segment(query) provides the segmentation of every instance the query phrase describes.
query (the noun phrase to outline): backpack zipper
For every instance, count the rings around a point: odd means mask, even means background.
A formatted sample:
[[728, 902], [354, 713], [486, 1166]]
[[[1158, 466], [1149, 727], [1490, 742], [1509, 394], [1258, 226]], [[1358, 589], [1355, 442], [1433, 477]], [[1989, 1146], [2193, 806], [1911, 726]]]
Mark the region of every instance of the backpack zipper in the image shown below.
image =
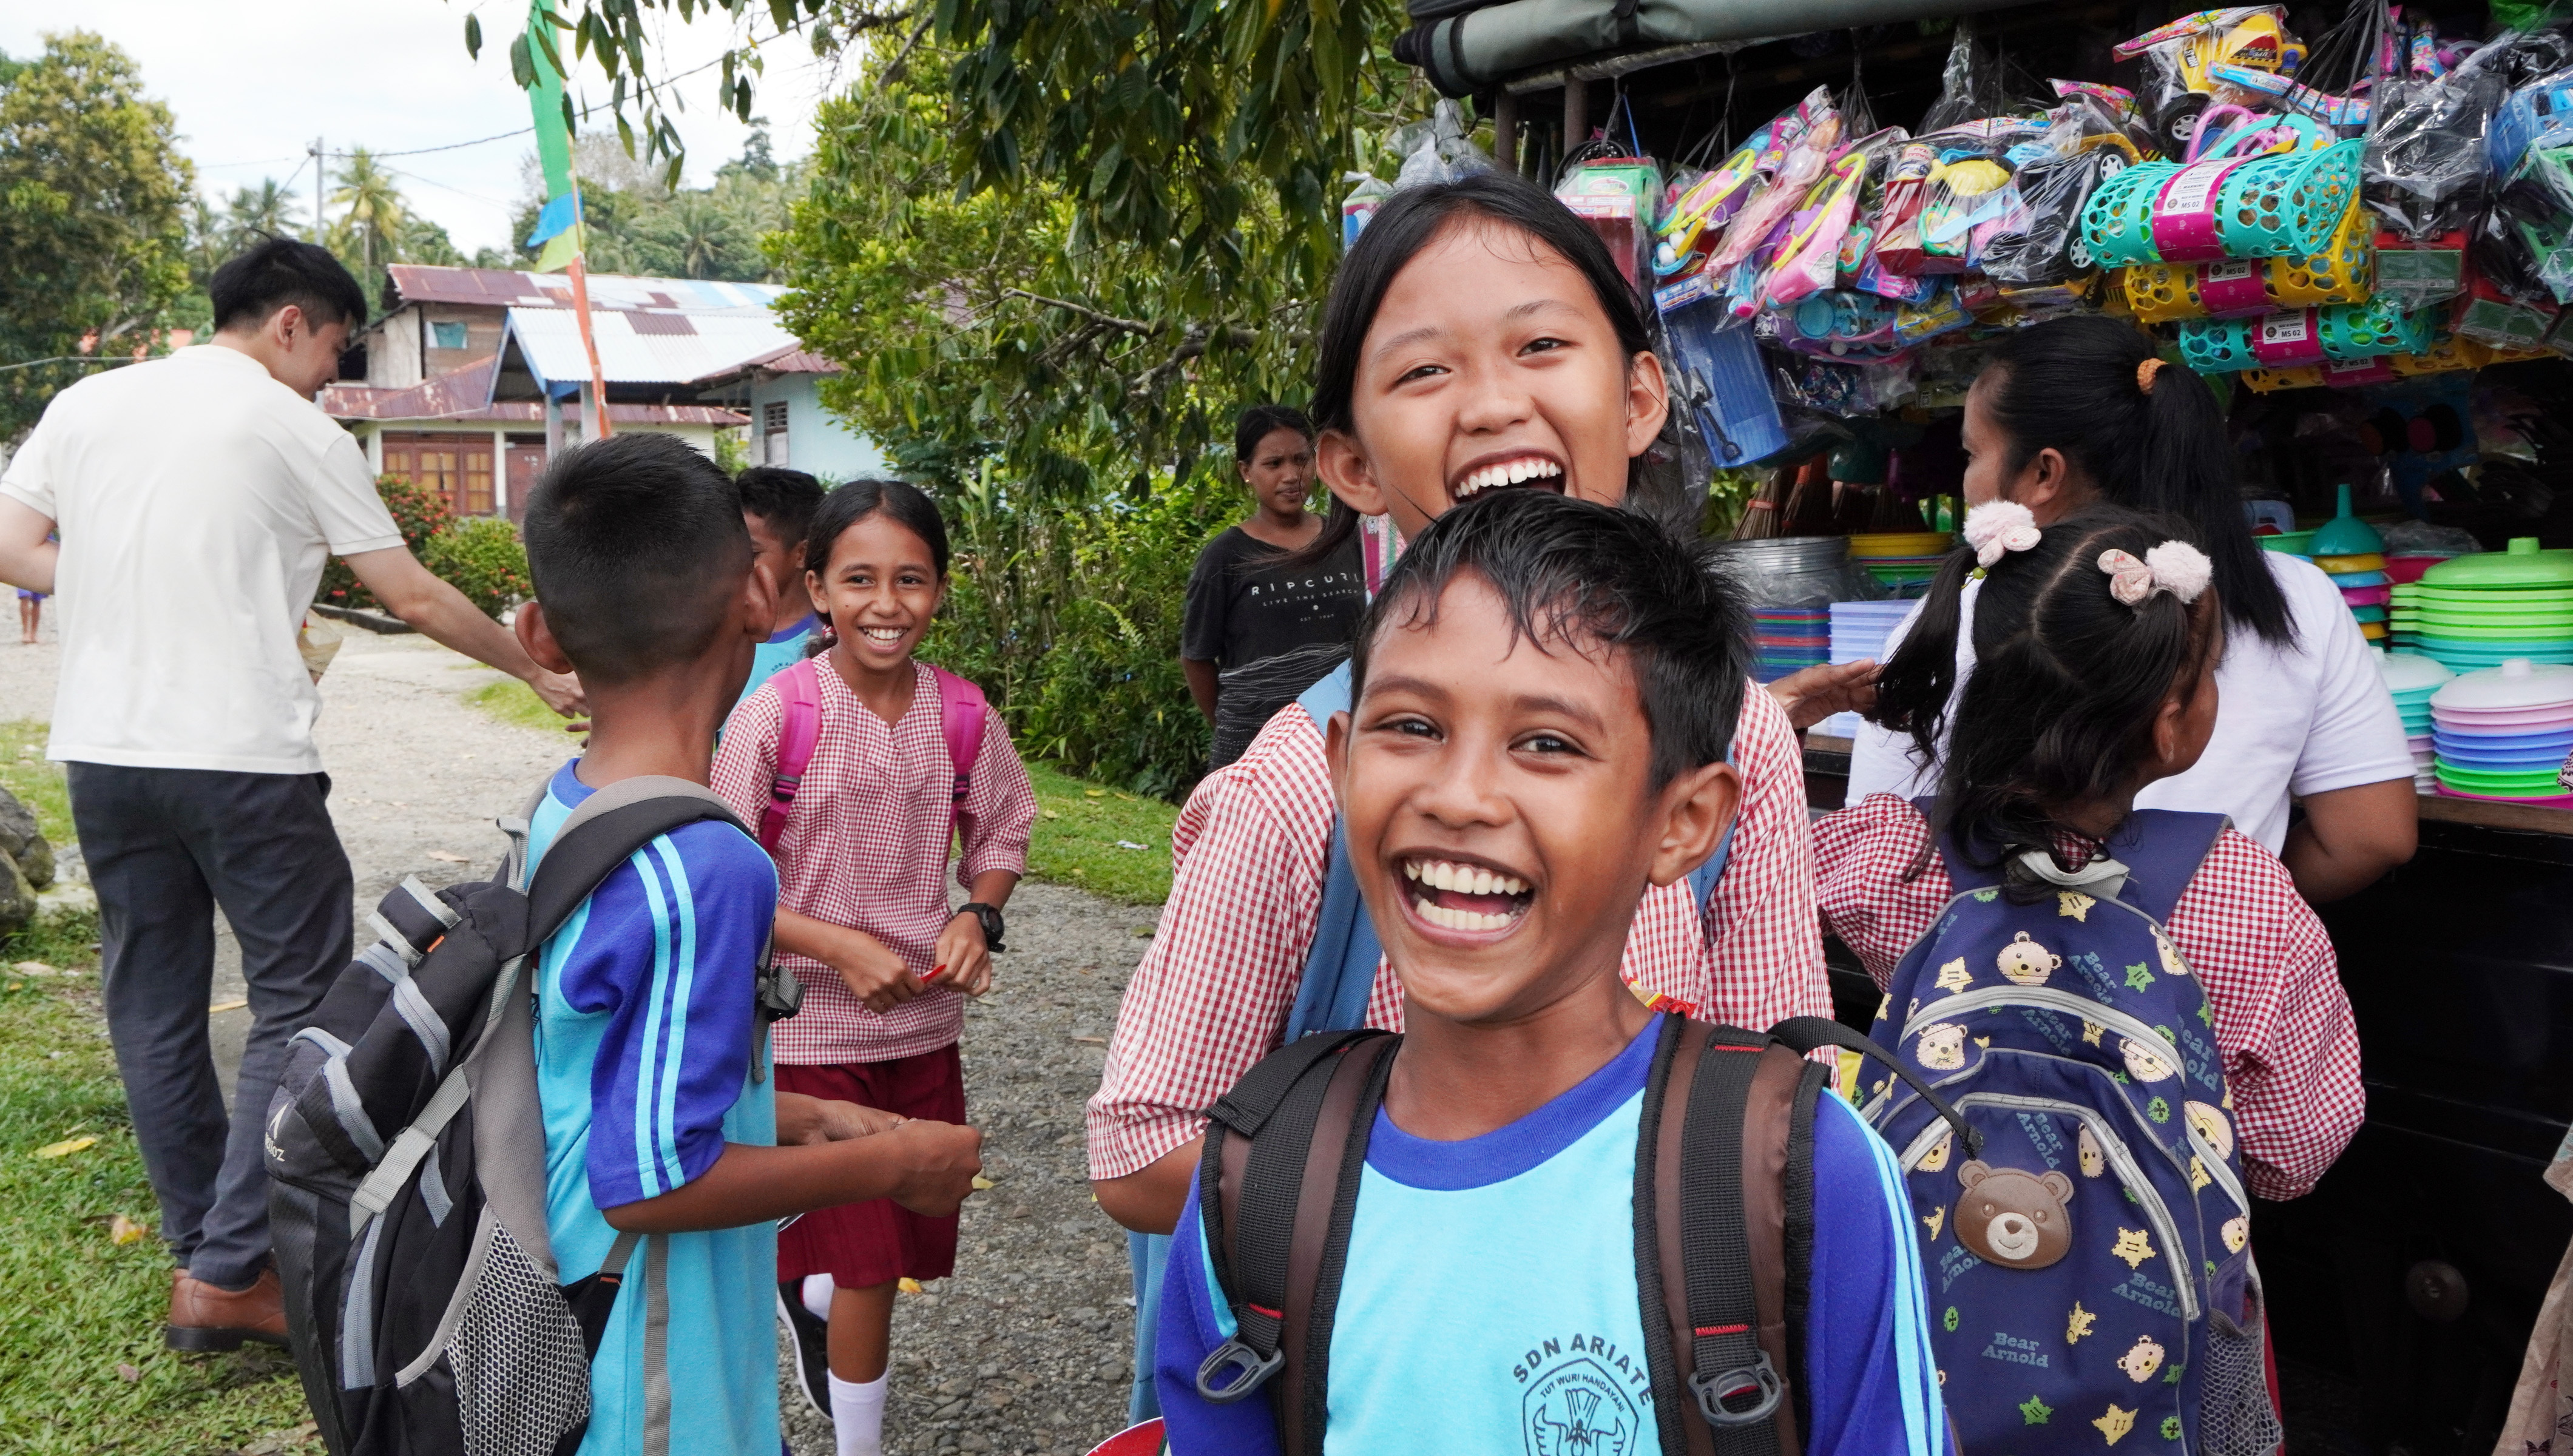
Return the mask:
[[[2060, 1099], [1991, 1092], [1970, 1092], [1952, 1099], [1960, 1113], [1971, 1106], [1984, 1105], [2071, 1115], [2093, 1131], [2107, 1159], [2118, 1172], [2123, 1185], [2137, 1194], [2137, 1201], [2162, 1243], [2162, 1256], [2172, 1270], [2184, 1321], [2192, 1324], [2201, 1316], [2192, 1274], [2183, 1268], [2176, 1224], [2159, 1192], [2144, 1175], [2127, 1142], [2096, 1109]], [[1904, 1150], [1899, 1164], [1907, 1177], [1943, 1134], [1951, 1131], [1944, 1119], [1934, 1119]]]
[[[1997, 987], [1966, 993], [1923, 1008], [1922, 1014], [1907, 1025], [1898, 1045], [1913, 1038], [1921, 1029], [1974, 1012], [1995, 1008], [2021, 1006], [2075, 1016], [2119, 1032], [2124, 1037], [2149, 1047], [2167, 1048], [2182, 1090], [2180, 1116], [2182, 1133], [2201, 1167], [2244, 1214], [2250, 1210], [2245, 1190], [2224, 1158], [2216, 1154], [2186, 1119], [2186, 1070], [2178, 1064], [2178, 1049], [2131, 1013], [2070, 993], [2043, 988]], [[2184, 1176], [2189, 1170], [2155, 1137], [2154, 1144]]]

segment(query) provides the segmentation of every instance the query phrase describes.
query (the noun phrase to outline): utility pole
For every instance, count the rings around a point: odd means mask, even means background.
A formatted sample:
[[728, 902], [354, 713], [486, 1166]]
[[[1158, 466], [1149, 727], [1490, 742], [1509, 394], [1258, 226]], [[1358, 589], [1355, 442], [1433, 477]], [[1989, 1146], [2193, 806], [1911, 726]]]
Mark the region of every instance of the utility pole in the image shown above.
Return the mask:
[[324, 217], [327, 155], [324, 138], [318, 135], [311, 150], [315, 166], [316, 209], [313, 224], [313, 241], [318, 244], [322, 243], [325, 235]]

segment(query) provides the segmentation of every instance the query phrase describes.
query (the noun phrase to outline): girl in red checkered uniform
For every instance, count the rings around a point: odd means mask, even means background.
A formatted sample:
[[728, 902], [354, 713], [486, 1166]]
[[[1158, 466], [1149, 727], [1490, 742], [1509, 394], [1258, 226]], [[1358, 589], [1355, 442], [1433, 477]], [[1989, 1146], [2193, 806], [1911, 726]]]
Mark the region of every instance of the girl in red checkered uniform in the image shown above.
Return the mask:
[[[938, 675], [912, 655], [946, 593], [949, 546], [937, 508], [920, 490], [901, 482], [859, 481], [837, 487], [817, 508], [808, 539], [804, 584], [831, 630], [812, 666], [819, 713], [812, 749], [773, 847], [781, 888], [773, 945], [804, 986], [802, 1011], [774, 1027], [777, 1090], [859, 1104], [894, 1122], [906, 1117], [966, 1120], [959, 1052], [964, 999], [988, 990], [1002, 907], [1022, 874], [1036, 807], [1029, 778], [998, 715], [987, 706], [961, 807]], [[780, 1231], [780, 1315], [793, 1327], [806, 1396], [836, 1423], [840, 1456], [874, 1456], [880, 1448], [892, 1307], [899, 1279], [938, 1279], [953, 1271], [958, 1219], [919, 1216], [886, 1199], [809, 1213]], [[747, 823], [759, 823], [777, 777], [791, 668], [747, 697], [728, 723], [710, 781]], [[951, 910], [946, 880], [952, 832], [963, 836], [956, 877], [970, 897], [964, 910]]]
[[[2081, 510], [2040, 530], [2026, 506], [1996, 500], [1970, 512], [1966, 545], [1941, 568], [1915, 629], [1885, 667], [1875, 719], [1928, 751], [1947, 740], [1936, 797], [1927, 812], [1892, 794], [1873, 794], [1816, 826], [1823, 924], [1857, 954], [1881, 987], [1954, 896], [1934, 835], [1971, 847], [1969, 863], [1999, 868], [2040, 849], [2071, 870], [2099, 855], [2145, 785], [2187, 771], [2206, 746], [2217, 714], [2216, 670], [2228, 636], [2207, 561], [2179, 522], [2106, 505]], [[2210, 999], [2246, 1181], [2258, 1196], [2280, 1200], [2308, 1192], [2352, 1136], [2364, 1112], [2357, 1038], [2329, 939], [2276, 857], [2230, 826], [2220, 833], [2170, 915], [2165, 928]], [[1962, 587], [1983, 577], [1971, 628], [1977, 666], [1952, 706]]]

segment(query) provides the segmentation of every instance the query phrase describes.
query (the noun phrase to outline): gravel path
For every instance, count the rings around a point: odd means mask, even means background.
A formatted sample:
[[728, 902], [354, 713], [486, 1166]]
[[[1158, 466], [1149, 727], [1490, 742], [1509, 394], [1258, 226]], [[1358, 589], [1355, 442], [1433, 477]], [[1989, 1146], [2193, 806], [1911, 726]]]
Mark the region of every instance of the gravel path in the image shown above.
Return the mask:
[[[1122, 1233], [1097, 1210], [1089, 1194], [1082, 1143], [1082, 1102], [1096, 1087], [1121, 990], [1141, 955], [1156, 914], [1059, 886], [1027, 884], [1012, 899], [1010, 951], [998, 960], [994, 991], [970, 1012], [963, 1057], [972, 1121], [986, 1131], [985, 1168], [997, 1186], [972, 1198], [964, 1214], [958, 1274], [898, 1303], [887, 1452], [1081, 1452], [1122, 1425], [1130, 1373], [1130, 1288]], [[331, 810], [354, 867], [360, 915], [407, 875], [435, 887], [487, 873], [500, 848], [491, 818], [516, 812], [531, 788], [575, 749], [567, 737], [501, 723], [463, 702], [463, 695], [500, 676], [418, 636], [378, 637], [355, 629], [322, 685], [325, 708], [317, 731], [332, 784]], [[50, 618], [40, 647], [0, 643], [0, 719], [49, 717], [59, 657]], [[799, 1456], [831, 1456], [829, 1429], [792, 1387], [790, 1358], [782, 1395], [788, 1438]], [[227, 929], [221, 934], [214, 1006], [240, 1000], [239, 953]], [[249, 1018], [231, 1009], [212, 1014], [227, 1085]]]

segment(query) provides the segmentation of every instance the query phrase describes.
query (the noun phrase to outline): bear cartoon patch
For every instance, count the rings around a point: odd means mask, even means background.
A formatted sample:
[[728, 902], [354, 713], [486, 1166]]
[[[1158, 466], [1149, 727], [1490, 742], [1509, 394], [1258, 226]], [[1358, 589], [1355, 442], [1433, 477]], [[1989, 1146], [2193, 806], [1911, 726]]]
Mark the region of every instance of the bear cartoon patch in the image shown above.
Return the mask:
[[2203, 1101], [2189, 1100], [2184, 1103], [2184, 1112], [2189, 1129], [2219, 1158], [2230, 1157], [2234, 1144], [2233, 1131], [2227, 1118], [2215, 1107]]
[[2246, 1215], [2237, 1215], [2228, 1219], [2221, 1225], [2220, 1236], [2228, 1252], [2239, 1253], [2247, 1243], [2248, 1223]]
[[2088, 1177], [2099, 1177], [2105, 1170], [2105, 1155], [2101, 1145], [2089, 1127], [2085, 1125], [2079, 1129], [2077, 1139], [2077, 1158], [2082, 1173]]
[[1954, 1138], [1953, 1131], [1943, 1133], [1917, 1163], [1918, 1170], [1934, 1172], [1943, 1171], [1947, 1166], [1951, 1155]]
[[2121, 1050], [2128, 1072], [2140, 1083], [2152, 1084], [2167, 1080], [2175, 1075], [2175, 1070], [2165, 1054], [2165, 1049], [2122, 1037]]
[[2142, 1335], [2130, 1349], [2115, 1362], [2118, 1368], [2124, 1370], [2132, 1381], [2141, 1384], [2150, 1379], [2160, 1368], [2165, 1357], [2164, 1347], [2148, 1335]]
[[1969, 1251], [1991, 1263], [2017, 1270], [2048, 1267], [2063, 1258], [2073, 1239], [2068, 1206], [2075, 1190], [2071, 1179], [2054, 1169], [2041, 1174], [1969, 1160], [1960, 1167], [1961, 1198], [1953, 1213], [1956, 1236]]
[[1919, 1039], [1918, 1053], [1922, 1066], [1930, 1070], [1943, 1072], [1961, 1070], [1965, 1064], [1964, 1049], [1966, 1031], [1962, 1025], [1940, 1023], [1925, 1028]]
[[2187, 975], [2185, 965], [2181, 960], [2175, 947], [2158, 928], [2153, 933], [2159, 963], [2165, 975], [2179, 977]]
[[2013, 943], [2002, 948], [1997, 958], [1998, 969], [2007, 980], [2022, 986], [2043, 986], [2052, 974], [2063, 966], [2062, 958], [2052, 954], [2042, 945], [2033, 941], [2027, 932], [2016, 933]]

